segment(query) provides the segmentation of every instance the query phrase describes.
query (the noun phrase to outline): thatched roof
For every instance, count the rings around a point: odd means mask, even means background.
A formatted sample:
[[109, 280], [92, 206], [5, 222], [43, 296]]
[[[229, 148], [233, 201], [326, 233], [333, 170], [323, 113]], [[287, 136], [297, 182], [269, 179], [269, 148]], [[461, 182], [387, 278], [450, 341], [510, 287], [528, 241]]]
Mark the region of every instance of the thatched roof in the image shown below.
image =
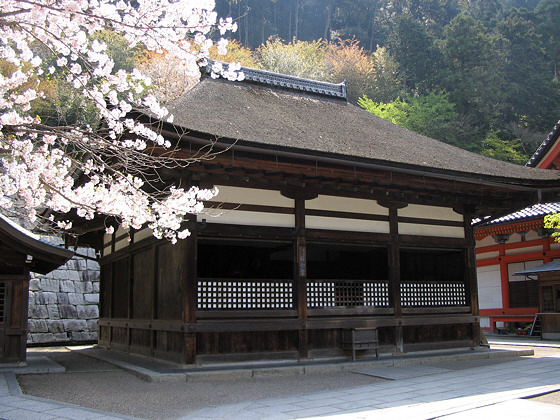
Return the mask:
[[475, 180], [485, 180], [513, 185], [528, 185], [543, 188], [560, 186], [560, 173], [556, 171], [534, 169], [499, 161], [466, 151], [397, 126], [339, 98], [284, 86], [259, 80], [233, 81], [203, 77], [201, 83], [167, 106], [174, 116], [174, 124], [188, 130], [237, 141], [236, 145], [248, 145], [269, 149], [369, 163], [397, 169], [418, 171], [435, 175], [439, 174]]

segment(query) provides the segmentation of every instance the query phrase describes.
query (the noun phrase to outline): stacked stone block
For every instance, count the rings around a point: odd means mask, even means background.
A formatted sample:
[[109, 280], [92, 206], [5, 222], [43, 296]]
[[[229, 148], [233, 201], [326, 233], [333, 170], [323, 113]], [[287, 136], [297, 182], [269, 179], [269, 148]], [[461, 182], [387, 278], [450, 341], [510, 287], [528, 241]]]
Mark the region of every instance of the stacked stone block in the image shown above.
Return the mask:
[[67, 343], [85, 343], [97, 340], [97, 321], [99, 317], [99, 264], [93, 260], [95, 253], [94, 249], [79, 248], [75, 251], [79, 255], [84, 255], [89, 258], [76, 256], [65, 265], [46, 275], [32, 273], [30, 282], [29, 301], [29, 323], [28, 344]]

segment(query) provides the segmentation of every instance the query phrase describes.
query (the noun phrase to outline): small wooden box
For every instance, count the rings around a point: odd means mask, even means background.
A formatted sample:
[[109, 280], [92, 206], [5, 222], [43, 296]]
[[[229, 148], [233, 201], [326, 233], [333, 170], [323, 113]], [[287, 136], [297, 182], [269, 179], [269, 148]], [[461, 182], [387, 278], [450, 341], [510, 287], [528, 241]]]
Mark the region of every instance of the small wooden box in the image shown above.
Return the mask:
[[352, 350], [352, 360], [356, 361], [356, 355], [355, 357], [356, 350], [375, 350], [376, 358], [378, 358], [378, 346], [379, 342], [377, 329], [373, 328], [354, 328], [350, 329], [342, 329], [342, 348], [345, 350]]

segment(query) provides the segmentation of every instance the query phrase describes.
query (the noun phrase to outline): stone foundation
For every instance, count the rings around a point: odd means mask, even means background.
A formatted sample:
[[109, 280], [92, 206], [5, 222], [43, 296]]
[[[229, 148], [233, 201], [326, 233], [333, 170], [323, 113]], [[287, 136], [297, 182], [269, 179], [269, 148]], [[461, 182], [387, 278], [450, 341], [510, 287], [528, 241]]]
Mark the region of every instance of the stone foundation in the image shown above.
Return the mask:
[[[97, 321], [99, 317], [99, 264], [95, 261], [76, 256], [66, 264], [45, 276], [34, 273], [31, 274], [29, 297], [29, 322], [28, 344], [75, 343], [97, 341]], [[95, 258], [95, 253], [93, 249], [78, 248], [76, 254], [85, 255], [91, 258]]]

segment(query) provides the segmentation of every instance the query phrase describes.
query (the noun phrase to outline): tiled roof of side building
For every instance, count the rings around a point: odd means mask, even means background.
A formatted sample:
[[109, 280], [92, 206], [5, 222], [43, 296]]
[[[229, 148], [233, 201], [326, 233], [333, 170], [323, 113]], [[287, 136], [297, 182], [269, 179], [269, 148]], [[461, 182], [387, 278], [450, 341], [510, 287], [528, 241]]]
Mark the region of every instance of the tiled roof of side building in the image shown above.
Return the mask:
[[560, 121], [558, 121], [553, 130], [549, 134], [547, 138], [541, 144], [526, 164], [526, 166], [532, 167], [536, 167], [550, 149], [554, 145], [556, 141], [560, 136]]
[[553, 203], [547, 203], [537, 204], [507, 215], [496, 219], [491, 221], [490, 224], [495, 224], [518, 221], [546, 216], [547, 215], [556, 213], [560, 212], [560, 202], [555, 202]]
[[543, 218], [544, 216], [560, 212], [560, 202], [555, 202], [551, 203], [540, 203], [495, 219], [476, 219], [472, 221], [474, 225], [482, 229], [498, 225], [506, 225], [509, 223], [521, 222], [530, 220]]

